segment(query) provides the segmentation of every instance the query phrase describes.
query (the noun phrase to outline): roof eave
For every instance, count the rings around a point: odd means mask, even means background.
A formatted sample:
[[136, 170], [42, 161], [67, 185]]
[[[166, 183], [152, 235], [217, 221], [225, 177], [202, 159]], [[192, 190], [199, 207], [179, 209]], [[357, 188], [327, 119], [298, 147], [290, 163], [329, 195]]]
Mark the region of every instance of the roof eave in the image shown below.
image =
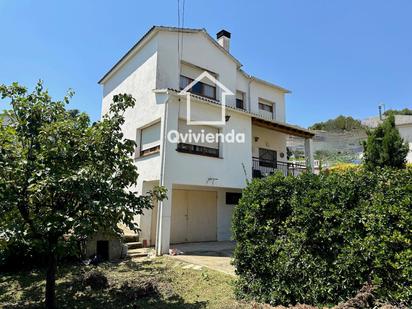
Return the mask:
[[[231, 111], [232, 111], [249, 116], [253, 119], [253, 118], [262, 121], [271, 123], [276, 126], [282, 126], [290, 128], [292, 132], [293, 131], [297, 132], [296, 136], [302, 137], [311, 138], [316, 134], [310, 130], [293, 125], [281, 122], [275, 120], [271, 120], [254, 113], [230, 106], [225, 107]], [[165, 88], [163, 89], [154, 89], [153, 92], [156, 93], [166, 94], [176, 96], [180, 96], [180, 91], [170, 88]], [[188, 94], [193, 98], [199, 101], [215, 106], [221, 104], [220, 102], [215, 100], [204, 98], [200, 96], [192, 94]]]

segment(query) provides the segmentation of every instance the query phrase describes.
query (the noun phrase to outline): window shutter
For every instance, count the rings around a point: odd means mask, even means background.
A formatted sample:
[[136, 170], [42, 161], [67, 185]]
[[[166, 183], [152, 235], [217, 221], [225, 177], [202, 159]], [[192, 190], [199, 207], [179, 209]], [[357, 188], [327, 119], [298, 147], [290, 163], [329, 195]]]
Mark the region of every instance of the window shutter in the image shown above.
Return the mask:
[[141, 132], [141, 151], [143, 151], [160, 145], [160, 122], [157, 123], [146, 128], [143, 128]]

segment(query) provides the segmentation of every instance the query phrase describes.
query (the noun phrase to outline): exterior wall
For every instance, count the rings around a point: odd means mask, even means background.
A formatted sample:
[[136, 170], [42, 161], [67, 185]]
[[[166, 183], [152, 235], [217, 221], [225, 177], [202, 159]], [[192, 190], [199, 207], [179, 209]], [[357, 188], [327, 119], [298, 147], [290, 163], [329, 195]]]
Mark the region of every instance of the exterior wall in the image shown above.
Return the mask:
[[236, 75], [237, 80], [236, 81], [236, 90], [238, 90], [244, 93], [244, 106], [247, 111], [251, 111], [250, 104], [250, 91], [249, 91], [252, 86], [251, 85], [251, 81], [245, 77], [246, 76], [239, 71], [238, 71]]
[[91, 258], [97, 254], [97, 241], [103, 240], [109, 242], [109, 260], [119, 259], [125, 257], [127, 253], [127, 248], [123, 244], [121, 240], [115, 237], [106, 235], [101, 233], [94, 234], [94, 236], [87, 240], [86, 245], [85, 251], [87, 258]]
[[[166, 157], [165, 168], [165, 178], [171, 183], [203, 186], [208, 185], [219, 187], [244, 188], [246, 185], [246, 177], [243, 168], [248, 172], [247, 177], [251, 177], [251, 161], [252, 156], [251, 149], [251, 120], [249, 116], [232, 113], [230, 119], [224, 127], [220, 128], [222, 133], [230, 132], [232, 129], [236, 132], [240, 132], [245, 134], [245, 143], [227, 143], [221, 144], [221, 158], [217, 158], [183, 153], [176, 151], [176, 144], [167, 142], [165, 152]], [[186, 119], [186, 106], [184, 97], [180, 102], [174, 97], [169, 100], [168, 126], [168, 131], [173, 130], [178, 130], [178, 119]], [[202, 119], [210, 114], [219, 113], [220, 107], [216, 106], [212, 106], [192, 100], [191, 106], [192, 119]], [[214, 181], [210, 180], [212, 177]]]
[[282, 122], [286, 122], [285, 115], [285, 109], [284, 94], [280, 91], [266, 85], [254, 81], [251, 83], [250, 94], [250, 104], [252, 113], [260, 114], [258, 103], [259, 103], [259, 98], [266, 100], [264, 101], [269, 101], [275, 104], [275, 108], [274, 111], [277, 121]]
[[[125, 114], [125, 122], [122, 129], [125, 138], [134, 140], [139, 144], [140, 138], [137, 133], [139, 128], [146, 126], [162, 119], [164, 112], [164, 105], [161, 97], [156, 96], [152, 91], [156, 87], [157, 47], [157, 40], [155, 38], [149, 42], [127, 62], [116, 71], [103, 85], [102, 115], [106, 114], [112, 101], [113, 95], [121, 93], [131, 94], [136, 101], [134, 108], [127, 110]], [[160, 176], [160, 153], [149, 156], [135, 159], [135, 163], [138, 169], [139, 175], [138, 181], [136, 186], [130, 189], [140, 193], [143, 192], [143, 181], [150, 181], [159, 180]], [[134, 233], [125, 228], [126, 235]], [[140, 224], [140, 216], [136, 216], [135, 220]]]
[[[155, 207], [157, 207], [157, 205], [153, 204], [153, 208], [151, 209], [145, 209], [142, 216], [139, 216], [138, 221], [140, 224], [139, 229], [140, 227], [139, 240], [141, 241], [146, 240], [149, 244], [152, 237], [151, 233], [152, 233], [153, 229], [152, 228], [152, 223], [154, 223], [157, 221]], [[146, 193], [151, 190], [156, 186], [159, 185], [159, 181], [144, 181], [143, 184], [142, 189], [142, 193]]]
[[[217, 74], [217, 79], [235, 94], [237, 89], [244, 92], [247, 110], [259, 114], [258, 103], [259, 98], [275, 103], [275, 109], [276, 121], [285, 122], [285, 110], [284, 93], [279, 90], [264, 84], [257, 81], [251, 81], [237, 68], [237, 64], [221, 50], [217, 48], [207, 39], [203, 33], [183, 33], [184, 43], [181, 61], [197, 66]], [[160, 89], [165, 88], [179, 89], [179, 66], [180, 60], [177, 53], [177, 32], [170, 32], [167, 31], [157, 34], [158, 48], [158, 60], [156, 88]], [[235, 96], [226, 96], [226, 104], [235, 108], [236, 104]], [[221, 97], [218, 90], [217, 97], [219, 101]]]
[[222, 241], [231, 240], [232, 238], [231, 226], [233, 210], [236, 205], [230, 205], [226, 204], [226, 192], [234, 192], [241, 193], [241, 190], [237, 189], [223, 188], [217, 188], [202, 186], [194, 186], [176, 185], [172, 187], [175, 189], [200, 190], [204, 190], [213, 191], [217, 192], [217, 240]]
[[[178, 58], [177, 43], [178, 33], [165, 31], [158, 34], [159, 47], [158, 52], [158, 69], [157, 88], [168, 88], [179, 89], [180, 65], [179, 67], [180, 60], [207, 70], [217, 74], [217, 79], [233, 92], [236, 90], [236, 79], [237, 65], [232, 59], [221, 50], [217, 48], [206, 38], [204, 33], [183, 33], [184, 44], [181, 59]], [[226, 96], [226, 105], [235, 106], [235, 96]], [[217, 97], [220, 101], [221, 95], [218, 90]]]
[[[103, 95], [102, 114], [107, 113], [114, 93], [130, 93], [136, 100], [136, 106], [125, 113], [126, 120], [123, 129], [125, 138], [133, 139], [139, 142], [138, 130], [157, 121], [161, 121], [161, 132], [178, 131], [179, 119], [186, 119], [186, 102], [184, 97], [152, 92], [156, 89], [172, 88], [179, 89], [180, 66], [182, 62], [194, 65], [216, 74], [218, 80], [235, 94], [237, 89], [244, 92], [246, 109], [259, 115], [258, 103], [260, 98], [275, 103], [275, 113], [277, 121], [285, 122], [284, 93], [277, 89], [249, 79], [240, 71], [236, 62], [223, 51], [215, 46], [202, 32], [192, 33], [183, 33], [184, 45], [181, 57], [179, 57], [177, 48], [178, 32], [159, 31], [123, 65], [117, 69], [103, 85]], [[167, 253], [170, 239], [170, 220], [172, 200], [171, 192], [175, 186], [192, 186], [212, 188], [218, 192], [217, 227], [218, 240], [226, 240], [230, 238], [230, 228], [233, 206], [225, 205], [225, 188], [235, 188], [229, 191], [240, 190], [246, 186], [246, 180], [252, 177], [252, 154], [262, 142], [264, 147], [277, 150], [279, 155], [282, 151], [286, 155], [286, 135], [268, 129], [252, 128], [251, 117], [227, 110], [225, 114], [231, 116], [229, 121], [220, 129], [221, 134], [233, 131], [245, 134], [244, 143], [220, 144], [220, 158], [209, 157], [177, 152], [175, 144], [168, 141], [162, 132], [159, 153], [134, 159], [139, 172], [139, 178], [136, 187], [132, 189], [142, 194], [158, 181], [169, 190], [169, 199], [160, 203], [158, 210], [161, 224], [158, 239], [158, 253]], [[215, 119], [220, 113], [220, 107], [192, 100], [192, 120]], [[141, 226], [141, 239], [151, 239], [153, 219], [151, 211], [145, 211], [143, 216], [136, 216], [136, 220]], [[226, 97], [226, 105], [236, 106], [235, 95]], [[261, 135], [260, 143], [255, 143], [253, 137], [257, 134]], [[217, 100], [221, 100], [221, 92], [218, 87]]]
[[[252, 140], [253, 138], [252, 147], [253, 147], [252, 151], [253, 157], [259, 157], [259, 148], [271, 149], [277, 151], [278, 158], [276, 159], [279, 161], [287, 161], [286, 142], [288, 135], [283, 133], [253, 125], [252, 128]], [[280, 156], [283, 152], [284, 156], [282, 159]], [[258, 141], [255, 140], [255, 137], [258, 137]]]
[[409, 143], [409, 152], [407, 157], [407, 161], [408, 163], [412, 163], [412, 123], [410, 124], [406, 124], [397, 126], [399, 130], [401, 136], [405, 141]]

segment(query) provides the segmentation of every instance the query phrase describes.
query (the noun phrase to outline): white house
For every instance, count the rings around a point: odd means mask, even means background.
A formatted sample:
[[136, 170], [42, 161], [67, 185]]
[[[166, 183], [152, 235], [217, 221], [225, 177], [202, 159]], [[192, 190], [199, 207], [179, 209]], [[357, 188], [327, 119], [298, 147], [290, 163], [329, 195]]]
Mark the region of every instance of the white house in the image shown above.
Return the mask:
[[[409, 152], [406, 159], [408, 163], [412, 163], [412, 115], [395, 115], [395, 126], [399, 131], [400, 135], [409, 145]], [[366, 126], [371, 128], [375, 128], [382, 123], [381, 117], [371, 117], [362, 121], [362, 124]]]
[[[115, 93], [130, 93], [136, 100], [136, 107], [127, 111], [124, 127], [124, 137], [136, 140], [137, 147], [134, 159], [139, 171], [137, 190], [143, 193], [158, 184], [168, 188], [168, 199], [136, 218], [141, 227], [140, 240], [155, 246], [158, 254], [167, 253], [171, 243], [230, 240], [231, 235], [231, 214], [242, 190], [253, 177], [261, 177], [279, 168], [286, 173], [299, 172], [297, 167], [286, 162], [286, 140], [289, 134], [305, 138], [307, 161], [313, 167], [311, 148], [312, 132], [285, 122], [285, 96], [289, 91], [276, 85], [245, 73], [240, 62], [229, 51], [230, 33], [224, 30], [220, 31], [215, 41], [204, 29], [186, 29], [154, 26], [150, 29], [114, 66], [99, 82], [103, 87], [102, 114], [106, 113]], [[227, 141], [217, 140], [184, 140], [183, 136], [191, 133], [208, 134], [212, 136], [227, 137]], [[177, 141], [172, 139], [169, 132], [182, 134]], [[235, 135], [244, 139], [232, 141], [228, 140]], [[202, 80], [195, 80], [204, 72]], [[190, 94], [180, 91], [186, 89]]]

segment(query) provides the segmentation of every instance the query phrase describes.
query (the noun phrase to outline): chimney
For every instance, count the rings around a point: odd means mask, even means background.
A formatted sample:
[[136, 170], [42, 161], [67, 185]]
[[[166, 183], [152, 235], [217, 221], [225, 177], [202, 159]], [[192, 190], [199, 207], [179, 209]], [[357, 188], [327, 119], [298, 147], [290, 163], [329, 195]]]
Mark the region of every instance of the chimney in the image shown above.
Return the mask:
[[231, 33], [225, 30], [221, 30], [216, 34], [218, 43], [227, 51], [229, 52], [230, 45], [230, 41]]

